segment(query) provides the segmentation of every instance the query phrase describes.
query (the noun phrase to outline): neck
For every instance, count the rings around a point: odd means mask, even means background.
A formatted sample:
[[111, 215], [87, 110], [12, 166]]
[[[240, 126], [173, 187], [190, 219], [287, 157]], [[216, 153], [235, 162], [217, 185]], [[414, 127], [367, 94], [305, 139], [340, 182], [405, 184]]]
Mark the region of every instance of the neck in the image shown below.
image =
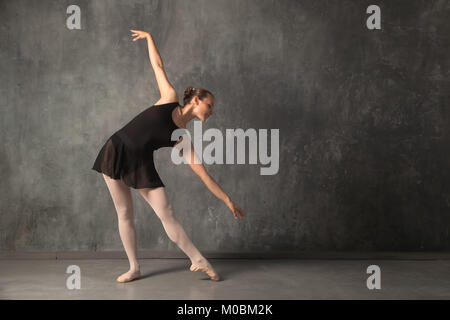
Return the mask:
[[186, 128], [187, 123], [196, 117], [193, 111], [194, 107], [192, 104], [188, 104], [184, 106], [179, 108], [179, 110], [181, 111], [177, 112], [178, 121], [181, 125], [182, 127]]

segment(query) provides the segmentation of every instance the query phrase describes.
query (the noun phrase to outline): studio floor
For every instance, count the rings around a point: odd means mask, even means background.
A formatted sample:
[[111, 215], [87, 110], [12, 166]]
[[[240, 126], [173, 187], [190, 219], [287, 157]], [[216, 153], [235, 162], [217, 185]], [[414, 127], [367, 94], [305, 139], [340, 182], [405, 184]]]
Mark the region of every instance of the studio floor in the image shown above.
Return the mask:
[[[19, 260], [0, 260], [0, 299], [7, 299], [208, 299], [268, 299], [273, 300], [290, 299], [450, 299], [450, 260], [332, 260], [276, 259], [208, 259], [223, 279], [218, 282], [210, 280], [206, 274], [189, 271], [189, 259], [140, 259], [142, 278], [128, 283], [116, 283], [117, 276], [128, 270], [128, 261], [123, 259], [37, 260], [17, 259]], [[366, 282], [368, 277], [367, 268], [372, 264], [380, 267], [381, 275], [380, 279], [381, 289], [368, 290]], [[66, 280], [71, 275], [65, 272], [70, 265], [77, 265], [80, 269], [81, 288], [69, 290], [66, 286]]]

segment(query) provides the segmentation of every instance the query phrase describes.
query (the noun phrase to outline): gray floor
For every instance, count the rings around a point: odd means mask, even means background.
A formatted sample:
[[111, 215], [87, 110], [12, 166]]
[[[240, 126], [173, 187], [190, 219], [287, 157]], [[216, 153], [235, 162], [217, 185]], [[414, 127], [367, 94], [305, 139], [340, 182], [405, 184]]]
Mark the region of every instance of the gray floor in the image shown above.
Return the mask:
[[[116, 277], [127, 270], [127, 261], [122, 259], [72, 260], [20, 260], [0, 260], [0, 299], [272, 299], [446, 299], [450, 299], [450, 260], [325, 260], [281, 259], [266, 260], [246, 259], [209, 259], [223, 280], [218, 282], [212, 281], [203, 273], [196, 273], [188, 271], [189, 263], [188, 259], [140, 259], [143, 277], [139, 280], [123, 284], [115, 282]], [[370, 275], [366, 273], [367, 267], [374, 264], [381, 268], [381, 290], [369, 290], [366, 285], [366, 280]], [[66, 280], [69, 275], [65, 271], [69, 265], [78, 265], [81, 270], [81, 289], [69, 290], [66, 286]]]

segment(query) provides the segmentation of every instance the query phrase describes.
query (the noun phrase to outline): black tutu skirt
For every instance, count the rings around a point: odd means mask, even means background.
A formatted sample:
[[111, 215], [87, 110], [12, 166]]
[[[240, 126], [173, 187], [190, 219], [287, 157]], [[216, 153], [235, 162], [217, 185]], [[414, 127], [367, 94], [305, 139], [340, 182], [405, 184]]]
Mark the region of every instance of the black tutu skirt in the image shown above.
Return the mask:
[[146, 188], [165, 187], [165, 186], [156, 170], [154, 163], [153, 154], [154, 150], [148, 148], [145, 150], [134, 150], [124, 143], [116, 132], [108, 139], [99, 152], [92, 169], [100, 173], [103, 173], [113, 179], [121, 179], [127, 185], [136, 189]]

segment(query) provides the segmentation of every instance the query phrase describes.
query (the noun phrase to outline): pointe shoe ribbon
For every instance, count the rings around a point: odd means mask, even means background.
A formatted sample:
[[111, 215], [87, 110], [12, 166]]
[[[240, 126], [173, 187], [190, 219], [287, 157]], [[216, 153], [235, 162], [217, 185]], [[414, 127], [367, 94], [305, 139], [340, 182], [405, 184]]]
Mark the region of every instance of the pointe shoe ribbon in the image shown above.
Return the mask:
[[219, 275], [213, 270], [213, 269], [205, 267], [200, 267], [192, 264], [190, 267], [190, 271], [197, 272], [204, 272], [212, 279], [210, 280], [219, 281], [220, 279]]

